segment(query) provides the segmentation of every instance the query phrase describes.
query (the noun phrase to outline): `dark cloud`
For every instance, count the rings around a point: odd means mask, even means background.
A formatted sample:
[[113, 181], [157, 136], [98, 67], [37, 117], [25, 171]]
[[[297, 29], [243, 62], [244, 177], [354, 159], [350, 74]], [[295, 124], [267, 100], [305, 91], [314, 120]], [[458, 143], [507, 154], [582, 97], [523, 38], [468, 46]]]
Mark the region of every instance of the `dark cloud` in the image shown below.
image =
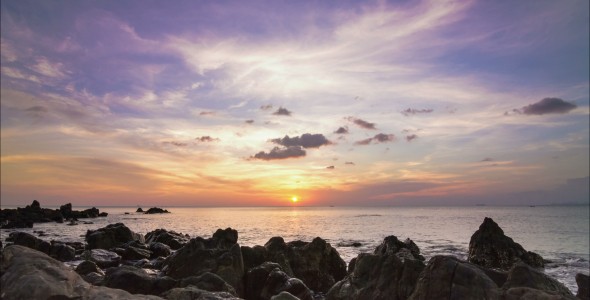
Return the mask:
[[364, 120], [360, 119], [351, 116], [346, 118], [344, 118], [363, 128], [371, 130], [376, 130], [375, 123], [371, 123]]
[[172, 141], [165, 141], [161, 143], [163, 144], [167, 144], [179, 147], [184, 147], [188, 145], [187, 143], [184, 143]]
[[433, 109], [414, 109], [410, 108], [401, 111], [399, 112], [405, 116], [408, 116], [417, 114], [421, 114], [430, 113], [434, 111]]
[[48, 108], [47, 108], [43, 106], [33, 106], [29, 108], [24, 111], [35, 112], [48, 112]]
[[340, 127], [335, 131], [332, 133], [339, 134], [347, 134], [349, 133], [348, 128], [347, 126], [343, 126], [345, 127]]
[[268, 110], [273, 108], [273, 105], [272, 104], [268, 104], [268, 105], [261, 106], [260, 109], [263, 110]]
[[198, 137], [194, 139], [201, 142], [208, 142], [219, 141], [219, 139], [217, 138], [212, 138], [209, 136], [201, 136], [203, 137]]
[[335, 167], [333, 166], [330, 166], [326, 167], [326, 169], [335, 169]]
[[291, 116], [292, 112], [286, 109], [287, 108], [280, 107], [277, 111], [272, 114], [274, 115], [278, 115]]
[[353, 162], [345, 162], [345, 165], [355, 165], [355, 163]]
[[271, 151], [267, 153], [263, 151], [261, 151], [253, 156], [250, 156], [251, 159], [272, 160], [286, 159], [293, 158], [297, 158], [306, 156], [306, 151], [300, 146], [292, 146], [284, 148], [274, 147]]
[[391, 142], [396, 140], [396, 138], [394, 134], [386, 134], [380, 133], [371, 138], [370, 138], [355, 142], [354, 145], [367, 145], [371, 144], [372, 141], [375, 141], [375, 143], [382, 143]]
[[415, 134], [410, 134], [412, 135], [408, 135], [404, 138], [409, 142], [411, 142], [413, 140], [418, 138], [419, 137]]
[[199, 114], [200, 116], [207, 115], [214, 115], [218, 112], [214, 111], [203, 111]]
[[406, 129], [402, 130], [402, 133], [409, 133], [422, 131], [424, 129], [419, 128], [417, 129]]
[[251, 119], [250, 120], [246, 120], [245, 123], [249, 124], [253, 124], [255, 121]]
[[269, 125], [279, 125], [281, 124], [277, 122], [267, 121], [265, 122], [264, 123], [264, 124]]
[[558, 114], [564, 114], [569, 112], [578, 106], [574, 103], [566, 101], [560, 98], [545, 98], [540, 101], [536, 103], [526, 106], [522, 108], [522, 113], [528, 115]]
[[482, 158], [481, 162], [488, 162], [493, 161], [493, 159], [488, 157], [483, 159]]
[[269, 141], [286, 147], [293, 146], [301, 146], [305, 148], [319, 148], [319, 147], [332, 144], [332, 142], [327, 139], [323, 134], [311, 134], [308, 133], [301, 135], [301, 137], [295, 137], [291, 138], [287, 135], [283, 138], [270, 139]]
[[355, 142], [354, 145], [368, 145], [372, 142], [373, 138], [369, 138], [367, 139]]

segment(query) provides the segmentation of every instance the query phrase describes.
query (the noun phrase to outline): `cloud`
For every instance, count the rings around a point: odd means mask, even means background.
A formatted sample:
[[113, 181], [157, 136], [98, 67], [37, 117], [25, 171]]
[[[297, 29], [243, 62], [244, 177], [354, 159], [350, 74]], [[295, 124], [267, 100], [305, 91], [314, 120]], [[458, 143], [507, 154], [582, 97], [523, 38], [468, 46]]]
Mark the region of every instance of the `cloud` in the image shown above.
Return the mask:
[[347, 134], [349, 133], [348, 128], [347, 126], [343, 126], [345, 127], [340, 127], [335, 131], [332, 133], [339, 134]]
[[345, 136], [340, 136], [336, 139], [339, 140], [346, 141], [346, 140]]
[[453, 114], [458, 110], [458, 108], [447, 106], [446, 105], [445, 109], [448, 113]]
[[227, 109], [239, 108], [245, 106], [248, 102], [248, 100], [244, 100], [246, 101], [243, 101], [236, 105], [232, 105], [228, 107], [230, 108]]
[[493, 161], [493, 159], [488, 157], [483, 159], [482, 158], [481, 162], [488, 162]]
[[208, 142], [219, 141], [219, 138], [212, 138], [209, 136], [201, 136], [203, 137], [198, 137], [194, 139], [200, 142]]
[[375, 123], [371, 123], [364, 120], [360, 119], [351, 116], [346, 118], [344, 118], [363, 128], [371, 130], [376, 130]]
[[332, 144], [332, 142], [327, 139], [323, 134], [311, 134], [308, 133], [301, 135], [301, 137], [295, 137], [291, 138], [287, 135], [283, 138], [270, 139], [269, 141], [280, 145], [288, 147], [293, 146], [301, 146], [305, 148], [319, 148], [319, 147]]
[[169, 145], [171, 145], [179, 147], [184, 147], [188, 145], [187, 143], [184, 143], [172, 141], [165, 141], [163, 142], [162, 143], [162, 144]]
[[272, 114], [274, 115], [278, 115], [291, 116], [292, 112], [286, 109], [287, 108], [280, 107], [277, 111]]
[[406, 129], [402, 130], [402, 133], [409, 133], [422, 131], [424, 129], [419, 128], [417, 129]]
[[264, 124], [269, 125], [279, 125], [281, 124], [277, 122], [267, 121], [265, 122], [264, 123]]
[[335, 167], [333, 166], [330, 166], [326, 167], [326, 169], [335, 169]]
[[381, 133], [374, 136], [373, 139], [379, 143], [383, 143], [393, 141], [395, 141], [395, 135], [391, 134], [385, 134]]
[[368, 145], [372, 142], [373, 138], [369, 138], [367, 139], [355, 142], [354, 144], [355, 146], [360, 145]]
[[545, 98], [540, 101], [536, 103], [526, 106], [522, 108], [522, 113], [526, 115], [532, 115], [555, 114], [563, 114], [567, 113], [576, 108], [577, 108], [577, 104], [564, 100], [560, 98]]
[[253, 156], [250, 156], [251, 159], [272, 160], [286, 159], [293, 158], [297, 158], [306, 156], [306, 151], [300, 146], [292, 146], [284, 148], [274, 147], [271, 151], [267, 153], [263, 151], [261, 151]]
[[345, 165], [355, 165], [355, 163], [353, 162], [345, 162]]
[[338, 158], [334, 158], [331, 160], [336, 161], [338, 160]]
[[418, 138], [418, 136], [414, 134], [412, 134], [405, 137], [405, 138], [408, 142], [412, 142], [411, 141]]
[[48, 112], [48, 108], [47, 108], [43, 106], [33, 106], [29, 108], [24, 111], [35, 112]]
[[260, 109], [263, 110], [268, 110], [273, 108], [273, 105], [272, 104], [268, 104], [268, 105], [261, 106]]
[[215, 111], [203, 111], [198, 115], [202, 116], [207, 115], [216, 115], [217, 112]]
[[399, 112], [405, 116], [408, 116], [417, 114], [421, 114], [430, 113], [434, 111], [433, 109], [421, 109], [421, 110], [409, 108], [401, 111]]
[[245, 123], [249, 124], [253, 124], [255, 121], [251, 119], [250, 120], [246, 120]]

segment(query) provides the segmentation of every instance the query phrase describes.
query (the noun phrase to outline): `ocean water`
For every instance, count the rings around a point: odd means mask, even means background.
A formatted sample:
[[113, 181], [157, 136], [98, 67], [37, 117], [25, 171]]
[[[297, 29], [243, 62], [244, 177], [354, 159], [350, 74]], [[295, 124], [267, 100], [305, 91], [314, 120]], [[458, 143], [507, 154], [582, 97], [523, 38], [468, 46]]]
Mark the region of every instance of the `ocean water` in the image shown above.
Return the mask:
[[[287, 241], [297, 240], [310, 241], [316, 237], [321, 237], [333, 245], [347, 263], [361, 252], [371, 252], [386, 236], [395, 235], [401, 240], [409, 238], [416, 243], [427, 260], [436, 254], [451, 255], [466, 260], [470, 237], [479, 227], [485, 217], [491, 217], [497, 222], [504, 232], [527, 250], [535, 252], [553, 262], [546, 265], [545, 272], [563, 283], [575, 293], [578, 289], [574, 279], [577, 273], [589, 274], [590, 223], [588, 206], [570, 206], [504, 207], [486, 206], [482, 207], [232, 207], [162, 207], [170, 210], [171, 214], [151, 215], [135, 213], [136, 207], [96, 207], [110, 214], [105, 218], [83, 219], [95, 223], [72, 226], [55, 223], [35, 224], [33, 229], [18, 229], [26, 232], [43, 231], [48, 235], [40, 238], [45, 240], [82, 241], [87, 230], [100, 228], [113, 223], [123, 223], [136, 232], [144, 234], [158, 228], [162, 228], [188, 234], [192, 237], [210, 237], [216, 229], [230, 227], [238, 231], [240, 244], [248, 246], [263, 245], [272, 237], [281, 236]], [[0, 230], [3, 243], [11, 230]], [[350, 247], [353, 242], [361, 243], [361, 247]], [[89, 207], [74, 207], [75, 210], [83, 210]]]

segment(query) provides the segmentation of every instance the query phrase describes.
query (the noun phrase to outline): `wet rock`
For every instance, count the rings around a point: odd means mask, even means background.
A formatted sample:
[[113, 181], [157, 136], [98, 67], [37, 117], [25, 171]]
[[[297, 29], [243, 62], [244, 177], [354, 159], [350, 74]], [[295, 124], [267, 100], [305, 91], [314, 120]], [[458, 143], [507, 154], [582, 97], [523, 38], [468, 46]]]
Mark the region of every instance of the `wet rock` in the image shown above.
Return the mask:
[[99, 212], [98, 217], [107, 217], [108, 215], [108, 213], [104, 212], [100, 213]]
[[22, 232], [18, 232], [14, 235], [14, 239], [13, 241], [15, 245], [18, 245], [26, 247], [37, 250], [41, 241], [36, 237], [28, 233]]
[[54, 243], [51, 247], [49, 253], [50, 256], [62, 262], [69, 261], [73, 260], [76, 254], [76, 250], [72, 247], [61, 243]]
[[240, 298], [236, 297], [231, 294], [224, 292], [211, 292], [199, 289], [193, 286], [190, 286], [182, 288], [175, 288], [170, 290], [160, 295], [164, 298], [168, 300], [243, 300]]
[[85, 238], [88, 244], [88, 249], [110, 249], [131, 241], [138, 241], [144, 244], [145, 240], [143, 235], [136, 233], [132, 231], [122, 223], [118, 223], [107, 225], [106, 227], [95, 230], [88, 230]]
[[169, 246], [159, 242], [154, 242], [149, 244], [149, 247], [152, 252], [152, 258], [159, 257], [165, 257], [169, 256], [172, 252], [170, 247]]
[[48, 241], [39, 240], [39, 244], [37, 250], [46, 254], [49, 254], [52, 246], [51, 243], [47, 242]]
[[80, 275], [87, 275], [94, 272], [99, 274], [104, 276], [104, 272], [97, 266], [97, 264], [91, 261], [87, 260], [86, 260], [81, 263], [75, 268], [75, 272], [79, 274]]
[[184, 235], [180, 233], [176, 233], [175, 231], [168, 231], [164, 229], [157, 229], [153, 231], [146, 234], [145, 239], [146, 243], [149, 244], [156, 242], [162, 243], [168, 246], [173, 250], [177, 250], [184, 246], [190, 239], [189, 235]]
[[105, 268], [114, 267], [118, 266], [121, 260], [121, 256], [113, 252], [107, 250], [101, 249], [95, 249], [91, 250], [87, 250], [82, 253], [81, 256], [82, 259], [91, 261], [97, 264], [101, 268]]
[[265, 262], [259, 266], [251, 268], [246, 272], [244, 280], [245, 284], [244, 289], [244, 298], [248, 300], [255, 300], [259, 299], [262, 291], [265, 285], [267, 279], [270, 273], [275, 269], [282, 270], [280, 265], [270, 262]]
[[403, 242], [399, 241], [396, 236], [392, 235], [385, 238], [379, 246], [377, 246], [373, 253], [383, 255], [387, 253], [392, 253], [397, 255], [398, 257], [403, 258], [416, 259], [424, 261], [424, 256], [420, 255], [420, 251], [418, 247], [412, 240], [408, 238]]
[[141, 207], [137, 209], [136, 212], [144, 212], [142, 208]]
[[126, 260], [137, 260], [150, 258], [152, 253], [151, 251], [138, 248], [132, 246], [128, 246], [124, 251], [122, 255], [122, 258]]
[[238, 296], [234, 288], [218, 276], [212, 273], [207, 272], [200, 276], [192, 276], [182, 279], [180, 283], [180, 287], [194, 286], [199, 289], [204, 290], [211, 292], [225, 292], [237, 297]]
[[85, 275], [81, 275], [84, 281], [96, 286], [102, 286], [105, 278], [104, 272], [102, 273], [92, 272]]
[[212, 238], [206, 239], [199, 237], [193, 239], [178, 251], [167, 258], [163, 270], [164, 274], [179, 279], [191, 276], [199, 276], [207, 272], [213, 273], [220, 277], [234, 288], [240, 296], [242, 293], [242, 279], [244, 275], [244, 268], [239, 244], [237, 244], [237, 231], [229, 228], [223, 230], [219, 230], [214, 234]]
[[167, 210], [155, 207], [149, 209], [144, 213], [147, 214], [153, 214], [170, 213]]
[[91, 300], [107, 299], [130, 300], [138, 300], [142, 299], [157, 300], [163, 299], [155, 296], [139, 295], [133, 295], [122, 290], [106, 288], [99, 286], [93, 286], [72, 270], [60, 262], [38, 251], [20, 246], [11, 246], [4, 249], [0, 264], [0, 268], [3, 274], [0, 278], [0, 288], [2, 295], [2, 299], [68, 299]]
[[499, 270], [490, 269], [479, 266], [478, 266], [490, 279], [495, 282], [497, 286], [501, 288], [507, 280], [508, 276], [508, 272]]
[[502, 288], [506, 290], [516, 287], [523, 287], [552, 292], [556, 292], [562, 295], [572, 295], [571, 291], [561, 283], [540, 271], [533, 268], [523, 263], [518, 263], [509, 270], [508, 277]]
[[269, 275], [265, 283], [265, 285], [260, 295], [260, 299], [265, 300], [270, 300], [274, 296], [279, 294], [284, 291], [288, 292], [293, 295], [302, 300], [313, 300], [313, 297], [309, 289], [300, 279], [294, 278], [290, 278], [285, 272], [281, 271], [276, 267]]
[[489, 268], [498, 268], [506, 270], [510, 269], [515, 263], [523, 262], [533, 267], [544, 267], [543, 257], [533, 252], [527, 251], [519, 244], [513, 241], [510, 237], [506, 236], [501, 228], [490, 218], [486, 217], [476, 232], [472, 235], [469, 246], [469, 252], [468, 261], [474, 264]]
[[453, 257], [449, 256], [434, 256], [429, 262], [427, 266], [421, 274], [415, 287], [413, 293], [409, 299], [414, 300], [441, 299], [500, 299], [501, 291], [493, 281], [480, 269], [476, 266]]
[[297, 297], [296, 297], [288, 292], [283, 291], [277, 295], [273, 296], [270, 300], [301, 300]]
[[576, 295], [579, 299], [587, 300], [590, 299], [590, 290], [589, 292], [590, 287], [590, 283], [589, 276], [584, 274], [578, 273], [575, 278], [578, 287], [578, 291]]
[[107, 269], [103, 284], [103, 285], [107, 287], [121, 289], [129, 292], [133, 294], [137, 294], [158, 295], [173, 288], [177, 287], [178, 281], [166, 276], [162, 277], [155, 277], [148, 274], [143, 269], [130, 266], [122, 266], [120, 267]]
[[503, 295], [503, 300], [577, 300], [577, 298], [571, 295], [562, 295], [556, 292], [547, 291], [543, 291], [535, 289], [523, 287], [509, 288]]

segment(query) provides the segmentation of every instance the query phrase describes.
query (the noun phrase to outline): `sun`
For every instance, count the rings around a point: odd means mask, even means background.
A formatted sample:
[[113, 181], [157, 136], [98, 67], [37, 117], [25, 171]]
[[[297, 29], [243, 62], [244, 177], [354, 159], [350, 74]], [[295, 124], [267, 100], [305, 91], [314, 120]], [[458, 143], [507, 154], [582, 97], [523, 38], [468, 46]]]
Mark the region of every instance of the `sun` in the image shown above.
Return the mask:
[[293, 202], [297, 202], [299, 200], [295, 197], [293, 197], [292, 200]]

